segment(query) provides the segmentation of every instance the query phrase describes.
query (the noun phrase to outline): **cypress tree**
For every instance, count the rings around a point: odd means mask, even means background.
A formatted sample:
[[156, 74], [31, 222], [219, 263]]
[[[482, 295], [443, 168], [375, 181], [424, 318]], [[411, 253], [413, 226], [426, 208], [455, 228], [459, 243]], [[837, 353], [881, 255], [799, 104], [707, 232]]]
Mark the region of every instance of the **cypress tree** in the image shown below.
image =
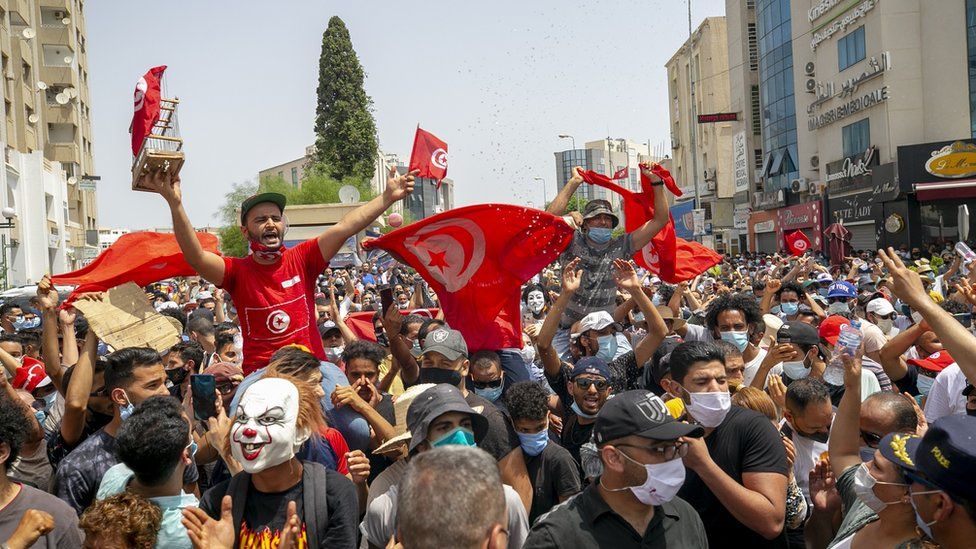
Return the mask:
[[323, 35], [319, 69], [318, 100], [315, 125], [316, 145], [315, 164], [328, 175], [339, 180], [349, 177], [370, 179], [373, 172], [377, 149], [376, 127], [371, 111], [372, 101], [364, 89], [364, 72], [352, 45], [348, 30], [340, 17], [332, 16]]

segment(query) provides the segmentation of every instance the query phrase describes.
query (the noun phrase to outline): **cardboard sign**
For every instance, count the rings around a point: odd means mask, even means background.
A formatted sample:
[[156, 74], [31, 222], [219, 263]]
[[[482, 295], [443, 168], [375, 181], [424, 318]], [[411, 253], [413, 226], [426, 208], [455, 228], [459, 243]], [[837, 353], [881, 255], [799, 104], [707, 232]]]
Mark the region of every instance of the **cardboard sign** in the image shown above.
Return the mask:
[[159, 352], [165, 352], [181, 340], [179, 330], [164, 316], [155, 311], [148, 301], [145, 292], [136, 284], [131, 282], [109, 289], [103, 301], [76, 300], [72, 305], [84, 314], [88, 321], [90, 327], [99, 338], [115, 350], [130, 347], [149, 347]]

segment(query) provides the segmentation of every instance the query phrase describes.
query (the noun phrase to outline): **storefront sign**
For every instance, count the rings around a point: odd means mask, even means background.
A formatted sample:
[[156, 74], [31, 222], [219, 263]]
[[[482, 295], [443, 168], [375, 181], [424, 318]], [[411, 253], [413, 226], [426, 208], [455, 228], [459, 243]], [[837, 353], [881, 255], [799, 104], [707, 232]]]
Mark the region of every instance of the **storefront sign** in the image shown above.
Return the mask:
[[781, 230], [790, 230], [818, 226], [820, 223], [820, 201], [815, 201], [796, 205], [780, 209], [777, 213], [778, 217], [778, 224]]
[[872, 170], [872, 194], [875, 200], [879, 202], [886, 202], [894, 200], [900, 195], [900, 191], [896, 177], [895, 162], [875, 166]]
[[831, 223], [840, 221], [849, 222], [854, 222], [872, 220], [880, 217], [881, 208], [881, 204], [874, 201], [871, 192], [867, 192], [839, 198], [830, 197], [829, 202], [828, 210], [832, 216]]
[[732, 152], [733, 164], [734, 193], [747, 191], [749, 187], [749, 177], [746, 134], [744, 130], [733, 136], [733, 150]]
[[808, 20], [811, 24], [824, 15], [843, 0], [821, 0], [808, 10]]
[[756, 192], [753, 196], [753, 207], [756, 209], [769, 209], [781, 207], [785, 205], [785, 193], [781, 190], [773, 190], [775, 191]]
[[710, 114], [702, 114], [698, 115], [698, 123], [711, 123], [736, 121], [738, 120], [738, 113], [714, 113]]
[[846, 102], [819, 115], [811, 116], [808, 119], [808, 130], [813, 131], [831, 124], [887, 101], [888, 99], [888, 86], [883, 86], [882, 88], [857, 96]]
[[733, 213], [733, 227], [737, 229], [747, 229], [749, 218], [752, 212], [748, 205], [737, 205]]
[[692, 212], [694, 208], [694, 199], [681, 202], [677, 202], [670, 207], [670, 211], [674, 224], [675, 232], [676, 236], [680, 238], [689, 239], [693, 237], [693, 227]]
[[826, 164], [825, 179], [829, 193], [835, 193], [870, 187], [873, 183], [872, 177], [873, 169], [878, 163], [878, 157], [875, 146], [871, 146], [861, 154]]
[[884, 227], [887, 232], [894, 234], [899, 233], [905, 229], [905, 220], [899, 213], [893, 213], [885, 219]]
[[966, 178], [976, 175], [976, 144], [958, 141], [932, 152], [932, 156], [925, 164], [925, 171], [937, 177], [953, 179]]
[[754, 224], [753, 231], [757, 233], [762, 233], [771, 232], [775, 230], [775, 221], [771, 220], [761, 222]]
[[877, 0], [865, 0], [865, 1], [822, 25], [814, 30], [813, 36], [811, 40], [811, 50], [815, 52], [817, 47], [822, 43], [838, 33], [846, 31], [848, 27], [856, 23], [877, 5]]

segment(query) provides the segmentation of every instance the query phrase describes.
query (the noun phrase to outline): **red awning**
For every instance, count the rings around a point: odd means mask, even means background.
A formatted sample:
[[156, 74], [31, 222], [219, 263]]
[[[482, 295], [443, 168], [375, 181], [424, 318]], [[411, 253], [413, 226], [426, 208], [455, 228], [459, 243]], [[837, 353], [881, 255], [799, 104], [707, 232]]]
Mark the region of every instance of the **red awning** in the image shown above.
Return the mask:
[[915, 184], [916, 195], [918, 200], [929, 201], [947, 199], [970, 198], [976, 198], [976, 179], [964, 179], [960, 180], [945, 180], [932, 182], [920, 183]]

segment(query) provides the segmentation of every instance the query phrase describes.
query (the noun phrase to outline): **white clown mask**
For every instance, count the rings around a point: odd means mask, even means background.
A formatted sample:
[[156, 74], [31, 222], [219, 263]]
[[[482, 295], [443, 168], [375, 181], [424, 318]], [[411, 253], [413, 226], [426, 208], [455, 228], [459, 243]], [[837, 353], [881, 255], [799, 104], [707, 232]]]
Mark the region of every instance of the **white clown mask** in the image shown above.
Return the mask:
[[297, 388], [288, 380], [277, 378], [266, 378], [253, 383], [241, 397], [231, 431], [231, 446], [232, 454], [246, 472], [253, 474], [288, 461], [297, 453], [301, 446], [309, 437], [308, 432], [298, 430], [297, 423], [300, 396]]
[[526, 304], [529, 311], [536, 315], [541, 313], [545, 305], [545, 299], [543, 293], [538, 290], [531, 290], [526, 297]]

